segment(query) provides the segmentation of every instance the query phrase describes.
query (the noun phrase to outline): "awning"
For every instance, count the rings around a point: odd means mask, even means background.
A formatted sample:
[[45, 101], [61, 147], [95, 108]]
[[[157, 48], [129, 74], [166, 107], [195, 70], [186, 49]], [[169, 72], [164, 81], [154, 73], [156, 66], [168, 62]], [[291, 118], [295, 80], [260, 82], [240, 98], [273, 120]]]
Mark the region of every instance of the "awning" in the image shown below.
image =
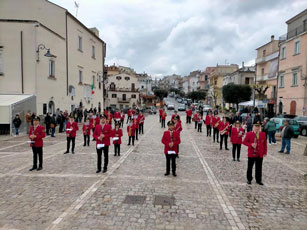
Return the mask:
[[0, 94], [0, 106], [8, 106], [27, 99], [33, 96], [34, 95], [8, 95]]
[[[254, 104], [253, 100], [249, 101], [239, 103], [239, 106], [253, 106]], [[255, 100], [255, 107], [263, 107], [264, 105], [264, 103], [263, 102], [259, 100]]]

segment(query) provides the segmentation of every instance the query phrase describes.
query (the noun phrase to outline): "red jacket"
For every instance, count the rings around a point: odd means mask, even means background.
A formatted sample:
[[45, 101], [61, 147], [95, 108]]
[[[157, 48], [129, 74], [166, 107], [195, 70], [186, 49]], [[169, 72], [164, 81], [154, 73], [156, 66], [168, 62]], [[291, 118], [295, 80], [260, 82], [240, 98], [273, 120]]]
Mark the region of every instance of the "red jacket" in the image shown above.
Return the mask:
[[162, 118], [162, 120], [166, 120], [167, 114], [165, 111], [163, 111], [161, 116]]
[[134, 118], [133, 120], [133, 124], [134, 124], [136, 129], [140, 128], [139, 127], [139, 118]]
[[203, 121], [203, 119], [201, 115], [199, 116], [198, 116], [196, 121], [199, 123]]
[[159, 109], [159, 115], [162, 116], [163, 110], [164, 109]]
[[[107, 146], [110, 146], [110, 137], [111, 137], [113, 132], [112, 131], [112, 126], [110, 124], [106, 123], [105, 124], [102, 130], [102, 128], [101, 124], [96, 125], [93, 135], [93, 136], [96, 140], [96, 145], [101, 144], [103, 144]], [[98, 139], [102, 133], [104, 136], [102, 140], [102, 141]]]
[[107, 123], [112, 124], [112, 120], [113, 116], [110, 112], [108, 115], [107, 113]]
[[118, 137], [120, 139], [113, 141], [113, 144], [121, 144], [122, 143], [121, 140], [122, 135], [123, 137], [123, 133], [122, 129], [119, 128], [116, 132], [116, 129], [113, 129], [112, 138], [114, 137]]
[[198, 116], [198, 114], [196, 112], [193, 117], [193, 121], [196, 122], [197, 122]]
[[121, 115], [121, 120], [124, 120], [125, 118], [125, 114], [123, 112]]
[[116, 119], [120, 119], [121, 117], [121, 113], [120, 112], [116, 112], [115, 111], [114, 116], [115, 121]]
[[[256, 135], [254, 131], [252, 131], [247, 133], [244, 139], [243, 144], [247, 146], [248, 148], [248, 157], [258, 157], [263, 158], [263, 156], [267, 155], [267, 144], [266, 135], [264, 132], [260, 132], [259, 137], [260, 138], [256, 141], [257, 145], [256, 150], [252, 147], [252, 144], [255, 143], [255, 135]], [[256, 154], [253, 153], [256, 152]]]
[[132, 115], [134, 116], [136, 114], [136, 110], [132, 110]]
[[230, 126], [229, 122], [223, 123], [225, 122], [221, 121], [218, 127], [219, 131], [221, 132], [226, 128], [224, 135], [228, 135], [229, 133]]
[[[70, 123], [69, 120], [66, 126], [66, 135], [67, 134], [69, 134], [70, 137], [76, 137], [76, 133], [78, 129], [79, 131], [79, 128], [77, 122]], [[69, 131], [67, 129], [71, 129], [73, 130]]]
[[[230, 142], [234, 144], [242, 144], [242, 139], [244, 134], [244, 130], [241, 126], [239, 129], [239, 132], [236, 127], [233, 127], [231, 133], [231, 137]], [[241, 136], [239, 136], [239, 134], [241, 131]]]
[[131, 116], [132, 114], [131, 110], [129, 109], [127, 113], [128, 116]]
[[39, 147], [43, 147], [43, 138], [46, 136], [45, 131], [45, 127], [38, 125], [36, 129], [34, 131], [34, 127], [32, 126], [31, 125], [30, 129], [28, 137], [29, 135], [29, 139], [32, 134], [36, 136], [37, 137], [32, 140], [33, 141], [35, 142], [29, 146]]
[[190, 109], [186, 111], [186, 115], [191, 117], [193, 113], [194, 112]]
[[211, 121], [213, 117], [214, 116], [210, 115], [212, 116], [206, 115], [205, 120], [205, 124], [207, 125], [211, 125]]
[[[171, 137], [170, 132], [169, 130], [164, 132], [161, 142], [163, 143], [165, 147], [164, 148], [164, 153], [167, 154], [168, 154], [168, 151], [175, 151], [177, 155], [178, 153], [178, 145], [179, 145], [181, 141], [180, 140], [180, 133], [175, 131], [173, 131], [173, 137], [171, 141]], [[169, 147], [169, 145], [172, 141], [174, 143], [173, 147]]]
[[97, 114], [95, 120], [97, 125], [98, 124], [100, 123], [100, 116], [98, 115]]
[[144, 124], [145, 118], [145, 116], [143, 114], [138, 116], [139, 123], [140, 123]]
[[[215, 128], [216, 123], [221, 120], [220, 119], [219, 117], [215, 118], [217, 117], [212, 117], [212, 127]], [[216, 128], [218, 128], [217, 126]]]
[[180, 124], [179, 120], [175, 126], [174, 131], [179, 132], [179, 135], [182, 130], [183, 130], [182, 127], [181, 122]]
[[[134, 136], [135, 134], [135, 132], [136, 126], [133, 124], [132, 123], [130, 127], [128, 124], [127, 129], [128, 136]], [[129, 135], [129, 131], [131, 130], [131, 135]]]
[[92, 125], [90, 122], [87, 126], [84, 122], [83, 126], [82, 131], [83, 129], [83, 135], [86, 135], [90, 136], [91, 134], [91, 129]]

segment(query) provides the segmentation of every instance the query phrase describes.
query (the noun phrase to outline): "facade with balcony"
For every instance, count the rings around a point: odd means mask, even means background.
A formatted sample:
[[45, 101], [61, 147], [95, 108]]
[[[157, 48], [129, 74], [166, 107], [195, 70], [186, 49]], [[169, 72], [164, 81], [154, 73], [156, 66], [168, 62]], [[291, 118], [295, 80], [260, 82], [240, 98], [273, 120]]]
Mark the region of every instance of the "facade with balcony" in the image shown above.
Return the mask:
[[280, 37], [279, 50], [280, 54], [279, 57], [278, 80], [277, 84], [278, 88], [277, 97], [278, 113], [285, 113], [294, 115], [305, 116], [307, 115], [306, 109], [307, 105], [307, 9], [287, 21], [288, 30], [287, 34]]

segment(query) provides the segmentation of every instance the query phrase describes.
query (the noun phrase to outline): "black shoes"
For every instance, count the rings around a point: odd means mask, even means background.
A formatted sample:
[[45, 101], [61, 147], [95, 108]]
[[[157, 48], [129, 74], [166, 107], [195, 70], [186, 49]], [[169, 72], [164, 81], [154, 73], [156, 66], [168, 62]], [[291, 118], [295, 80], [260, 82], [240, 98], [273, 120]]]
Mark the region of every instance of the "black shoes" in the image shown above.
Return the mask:
[[290, 154], [290, 152], [285, 152], [285, 154]]
[[107, 171], [107, 169], [103, 169], [103, 172], [101, 173], [106, 173]]
[[237, 159], [238, 162], [240, 162], [240, 159]]
[[251, 185], [251, 181], [247, 181], [247, 184], [250, 185]]
[[85, 147], [86, 145], [87, 144], [82, 145]]
[[167, 176], [171, 173], [166, 173], [163, 175]]
[[101, 171], [102, 170], [97, 170], [96, 173], [100, 173]]
[[236, 161], [234, 157], [233, 160], [234, 161]]
[[230, 150], [227, 148], [225, 148], [225, 150]]
[[28, 170], [31, 171], [38, 169], [35, 167], [32, 167], [32, 168]]
[[76, 152], [72, 151], [72, 155], [73, 154]]
[[261, 182], [258, 182], [256, 183], [262, 186], [265, 185]]
[[70, 152], [67, 151], [65, 152], [64, 153], [64, 154], [68, 154]]
[[277, 151], [280, 153], [285, 153], [282, 151]]
[[176, 177], [177, 176], [175, 172], [173, 172], [173, 176]]
[[42, 167], [38, 167], [40, 168], [37, 168], [37, 172], [38, 171], [42, 170]]

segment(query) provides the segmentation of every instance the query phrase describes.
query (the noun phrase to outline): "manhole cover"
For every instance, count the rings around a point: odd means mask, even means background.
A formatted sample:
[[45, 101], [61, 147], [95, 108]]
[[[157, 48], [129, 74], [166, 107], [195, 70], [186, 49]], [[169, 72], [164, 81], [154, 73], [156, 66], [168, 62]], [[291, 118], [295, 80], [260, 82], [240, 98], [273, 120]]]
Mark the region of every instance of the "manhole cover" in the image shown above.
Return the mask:
[[134, 195], [128, 195], [125, 197], [125, 201], [124, 199], [123, 203], [130, 204], [143, 204], [145, 202], [146, 196]]
[[170, 196], [155, 196], [154, 205], [170, 206], [174, 205], [175, 203], [175, 198]]

